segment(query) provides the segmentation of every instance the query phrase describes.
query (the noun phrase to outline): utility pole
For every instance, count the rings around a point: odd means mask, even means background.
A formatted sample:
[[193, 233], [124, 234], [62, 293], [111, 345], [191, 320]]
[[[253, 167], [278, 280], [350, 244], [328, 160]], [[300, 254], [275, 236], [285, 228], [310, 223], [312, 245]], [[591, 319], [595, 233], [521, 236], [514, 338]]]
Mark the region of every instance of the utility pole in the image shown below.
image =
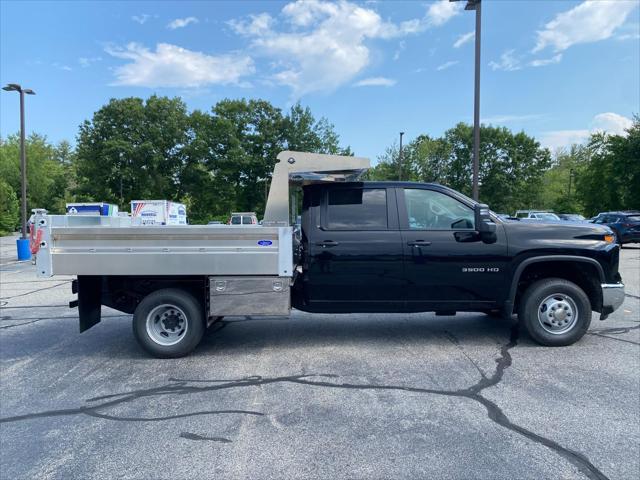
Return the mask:
[[572, 167], [569, 172], [569, 180], [568, 193], [568, 197], [571, 197], [571, 192], [572, 182], [574, 175], [574, 170]]
[[24, 89], [18, 84], [12, 84], [14, 83], [5, 85], [2, 90], [9, 91], [17, 91], [20, 96], [20, 154], [21, 176], [21, 239], [24, 240], [27, 238], [27, 230], [26, 226], [27, 222], [27, 170], [25, 144], [25, 120], [24, 95], [35, 95], [34, 91], [30, 89]]
[[[481, 54], [481, 0], [468, 0], [464, 10], [475, 10], [475, 70], [474, 93], [474, 134], [473, 157], [473, 169], [472, 192], [473, 199], [477, 201], [479, 197], [479, 161], [480, 139], [480, 76]], [[448, 0], [452, 2], [461, 0]]]
[[401, 181], [402, 179], [402, 170], [403, 150], [403, 136], [405, 132], [400, 132], [399, 156], [398, 159], [398, 180]]

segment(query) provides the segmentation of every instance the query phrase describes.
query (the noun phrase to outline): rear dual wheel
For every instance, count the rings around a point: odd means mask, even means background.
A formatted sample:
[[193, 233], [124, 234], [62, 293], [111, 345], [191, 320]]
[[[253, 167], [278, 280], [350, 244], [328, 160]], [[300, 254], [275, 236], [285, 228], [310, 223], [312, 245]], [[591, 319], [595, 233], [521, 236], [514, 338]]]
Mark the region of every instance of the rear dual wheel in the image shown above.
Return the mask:
[[141, 346], [152, 355], [159, 358], [174, 358], [187, 355], [198, 345], [205, 331], [204, 314], [202, 306], [193, 295], [186, 291], [179, 289], [168, 288], [155, 291], [144, 298], [135, 310], [133, 318], [133, 329], [135, 337]]
[[587, 331], [590, 325], [592, 315], [590, 301], [586, 294], [578, 285], [564, 279], [556, 278], [548, 278], [535, 282], [525, 292], [520, 303], [518, 314], [519, 319], [531, 337], [540, 344], [547, 346], [563, 346], [570, 345], [578, 341]]

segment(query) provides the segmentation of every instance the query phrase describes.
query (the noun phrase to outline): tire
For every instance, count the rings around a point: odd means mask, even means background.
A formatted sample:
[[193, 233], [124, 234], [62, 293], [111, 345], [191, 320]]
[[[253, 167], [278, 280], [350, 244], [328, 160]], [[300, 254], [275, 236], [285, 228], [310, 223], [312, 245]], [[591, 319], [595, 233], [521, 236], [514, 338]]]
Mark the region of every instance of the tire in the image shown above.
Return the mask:
[[203, 308], [193, 295], [181, 289], [168, 288], [155, 291], [147, 296], [138, 304], [133, 317], [133, 331], [137, 341], [147, 352], [158, 358], [175, 358], [187, 355], [196, 347], [202, 338], [205, 330]]
[[534, 283], [526, 290], [521, 300], [518, 311], [519, 320], [529, 334], [537, 343], [547, 346], [566, 346], [577, 342], [587, 331], [591, 322], [592, 313], [589, 299], [583, 290], [575, 284], [567, 280], [558, 278], [547, 278]]

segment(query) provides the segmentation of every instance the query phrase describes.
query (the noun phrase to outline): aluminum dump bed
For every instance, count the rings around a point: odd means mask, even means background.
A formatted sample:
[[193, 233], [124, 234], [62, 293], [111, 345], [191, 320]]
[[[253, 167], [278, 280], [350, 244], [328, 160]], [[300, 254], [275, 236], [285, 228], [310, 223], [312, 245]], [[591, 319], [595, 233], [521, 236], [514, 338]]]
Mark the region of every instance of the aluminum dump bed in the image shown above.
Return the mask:
[[358, 176], [370, 166], [367, 158], [285, 151], [278, 155], [272, 178], [263, 225], [214, 226], [204, 225], [139, 226], [134, 219], [124, 217], [47, 215], [45, 210], [36, 211], [34, 227], [37, 234], [32, 240], [32, 250], [37, 256], [37, 273], [41, 278], [60, 274], [84, 276], [180, 276], [203, 275], [214, 277], [269, 276], [292, 277], [295, 270], [293, 255], [293, 231], [289, 219], [289, 188], [291, 183], [299, 185], [320, 181], [344, 181]]
[[292, 277], [293, 268], [292, 227], [238, 226], [133, 226], [130, 218], [116, 217], [87, 217], [38, 214], [34, 220], [40, 234], [37, 255], [38, 276], [45, 277], [61, 274], [68, 275], [165, 275], [169, 273], [173, 275], [262, 275]]

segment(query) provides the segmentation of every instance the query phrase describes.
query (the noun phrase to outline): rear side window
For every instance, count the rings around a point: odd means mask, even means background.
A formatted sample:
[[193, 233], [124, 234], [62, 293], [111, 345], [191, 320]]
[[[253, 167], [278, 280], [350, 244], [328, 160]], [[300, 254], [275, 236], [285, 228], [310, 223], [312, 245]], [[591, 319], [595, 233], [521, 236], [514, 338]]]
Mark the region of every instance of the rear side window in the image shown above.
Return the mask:
[[327, 218], [326, 225], [329, 229], [342, 230], [380, 230], [387, 229], [387, 201], [385, 189], [330, 189], [328, 193]]
[[239, 216], [233, 216], [231, 219], [231, 224], [234, 225], [240, 225], [241, 223], [241, 217]]
[[242, 219], [242, 223], [245, 224], [252, 224], [252, 217], [248, 216], [243, 216]]
[[635, 223], [640, 222], [640, 215], [635, 215], [631, 216], [628, 216], [626, 220], [630, 222], [634, 222]]

